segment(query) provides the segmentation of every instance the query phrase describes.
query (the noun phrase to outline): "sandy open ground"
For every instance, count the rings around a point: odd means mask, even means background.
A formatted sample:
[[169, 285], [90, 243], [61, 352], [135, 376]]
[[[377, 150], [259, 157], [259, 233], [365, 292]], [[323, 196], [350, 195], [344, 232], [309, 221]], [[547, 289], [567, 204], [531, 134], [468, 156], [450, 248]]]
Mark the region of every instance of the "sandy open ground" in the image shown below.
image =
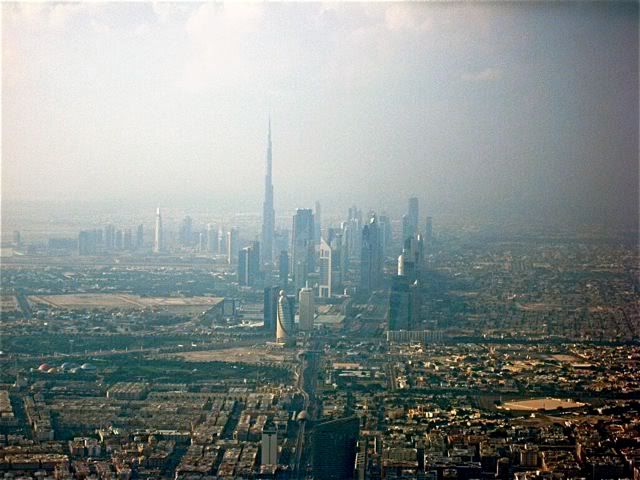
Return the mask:
[[243, 347], [234, 348], [218, 350], [200, 351], [184, 352], [166, 355], [175, 358], [181, 358], [187, 361], [200, 362], [216, 361], [225, 362], [235, 362], [251, 364], [268, 363], [282, 363], [285, 358], [283, 352], [273, 351], [269, 351], [267, 348]]
[[162, 309], [167, 308], [212, 307], [223, 300], [217, 297], [142, 297], [137, 295], [121, 294], [66, 294], [64, 295], [30, 296], [29, 301], [33, 304], [45, 304], [56, 308], [73, 310], [80, 309], [137, 310], [147, 308], [155, 308]]
[[544, 398], [542, 399], [534, 399], [519, 401], [505, 402], [500, 408], [507, 410], [518, 411], [554, 410], [560, 408], [578, 408], [583, 406], [586, 404], [570, 400], [565, 400], [550, 398]]

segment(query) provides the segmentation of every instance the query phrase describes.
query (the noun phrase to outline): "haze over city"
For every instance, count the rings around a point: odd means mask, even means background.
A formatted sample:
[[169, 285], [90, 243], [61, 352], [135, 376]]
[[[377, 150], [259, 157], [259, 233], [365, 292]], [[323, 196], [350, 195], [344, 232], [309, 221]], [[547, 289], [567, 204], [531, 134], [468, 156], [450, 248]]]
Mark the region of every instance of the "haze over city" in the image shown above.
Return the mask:
[[639, 3], [625, 2], [135, 3], [2, 3], [2, 174], [0, 248], [0, 478], [25, 480], [640, 480], [640, 301], [638, 101]]
[[116, 202], [126, 205], [193, 207], [260, 212], [268, 115], [273, 122], [275, 206], [287, 212], [321, 198], [327, 212], [340, 212], [351, 202], [400, 214], [407, 195], [414, 194], [435, 213], [521, 213], [533, 219], [636, 225], [638, 213], [638, 10], [636, 2], [512, 3], [284, 3], [196, 4], [198, 3], [3, 3], [2, 33], [2, 193], [3, 205], [13, 201]]

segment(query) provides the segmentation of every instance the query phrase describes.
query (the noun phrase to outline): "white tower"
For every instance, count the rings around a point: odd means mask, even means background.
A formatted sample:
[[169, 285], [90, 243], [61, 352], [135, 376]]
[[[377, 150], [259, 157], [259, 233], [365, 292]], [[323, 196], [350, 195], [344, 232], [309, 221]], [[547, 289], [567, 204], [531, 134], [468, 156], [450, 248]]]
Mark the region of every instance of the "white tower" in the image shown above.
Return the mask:
[[164, 250], [163, 240], [162, 221], [160, 209], [158, 206], [156, 214], [155, 231], [153, 249], [153, 253], [159, 253]]
[[286, 295], [284, 290], [281, 290], [279, 294], [277, 313], [277, 323], [276, 336], [277, 342], [289, 346], [293, 345], [294, 341], [293, 330], [294, 326], [293, 313], [290, 302]]
[[328, 298], [332, 296], [333, 284], [333, 280], [332, 276], [334, 267], [332, 264], [332, 247], [326, 242], [324, 238], [321, 237], [319, 251], [319, 268], [320, 272], [319, 293], [319, 297], [324, 298]]

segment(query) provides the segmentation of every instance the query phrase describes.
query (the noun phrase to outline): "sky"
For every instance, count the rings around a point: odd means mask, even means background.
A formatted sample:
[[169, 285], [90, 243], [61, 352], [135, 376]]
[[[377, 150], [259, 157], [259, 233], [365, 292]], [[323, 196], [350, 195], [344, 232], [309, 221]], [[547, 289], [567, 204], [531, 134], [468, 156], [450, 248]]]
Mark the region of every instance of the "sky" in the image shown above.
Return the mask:
[[419, 196], [423, 213], [517, 213], [539, 218], [633, 225], [638, 215], [638, 4], [634, 2], [512, 3], [84, 3], [2, 3], [2, 201], [111, 201], [168, 206], [196, 204], [260, 212], [269, 114], [273, 129], [273, 172], [276, 210], [310, 207], [319, 199], [325, 212], [346, 210], [350, 204], [402, 214], [409, 196]]

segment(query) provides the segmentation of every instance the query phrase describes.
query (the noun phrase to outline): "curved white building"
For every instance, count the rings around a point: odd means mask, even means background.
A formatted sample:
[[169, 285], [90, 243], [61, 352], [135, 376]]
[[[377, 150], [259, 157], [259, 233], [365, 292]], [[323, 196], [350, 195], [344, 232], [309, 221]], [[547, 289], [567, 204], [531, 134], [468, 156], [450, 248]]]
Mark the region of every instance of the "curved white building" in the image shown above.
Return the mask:
[[294, 313], [291, 305], [286, 295], [284, 290], [281, 290], [279, 294], [277, 313], [277, 319], [276, 338], [278, 343], [282, 343], [286, 346], [294, 345], [295, 339], [293, 330], [294, 328]]

